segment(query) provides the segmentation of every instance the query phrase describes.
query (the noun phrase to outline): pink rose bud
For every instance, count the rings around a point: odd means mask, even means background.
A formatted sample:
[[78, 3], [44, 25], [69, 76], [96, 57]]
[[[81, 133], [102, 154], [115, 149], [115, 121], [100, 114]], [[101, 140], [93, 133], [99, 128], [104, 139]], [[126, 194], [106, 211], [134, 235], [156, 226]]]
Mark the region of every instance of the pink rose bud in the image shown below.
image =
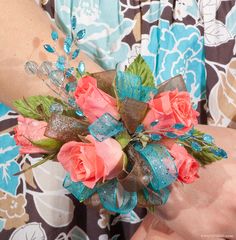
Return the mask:
[[15, 132], [14, 138], [16, 142], [17, 145], [21, 146], [20, 150], [20, 154], [35, 153], [46, 153], [48, 152], [40, 148], [33, 146], [31, 142], [29, 141], [36, 141], [41, 140], [46, 138], [44, 135], [45, 129], [47, 125], [47, 123], [43, 121], [38, 121], [33, 119], [27, 118], [22, 117], [24, 116], [19, 116], [18, 119], [18, 124], [16, 128], [14, 128], [14, 132]]
[[185, 148], [175, 143], [176, 144], [173, 144], [170, 150], [170, 153], [174, 158], [178, 171], [178, 178], [181, 182], [186, 183], [190, 183], [194, 182], [198, 177], [199, 179], [198, 172], [200, 165], [193, 156], [189, 154]]
[[[145, 118], [143, 122], [146, 130], [150, 130], [154, 133], [160, 133], [162, 129], [167, 129], [167, 132], [171, 132], [175, 133], [179, 135], [183, 134], [189, 131], [193, 126], [197, 124], [197, 116], [200, 114], [195, 110], [193, 108], [191, 102], [190, 96], [188, 92], [180, 92], [176, 89], [177, 90], [164, 92], [160, 94], [155, 98], [150, 100], [149, 105], [150, 109]], [[180, 124], [184, 127], [180, 129], [176, 129], [173, 127], [177, 124]], [[150, 123], [154, 123], [156, 120], [158, 123], [153, 125]]]
[[89, 76], [88, 76], [81, 78], [78, 83], [78, 85], [75, 92], [75, 97], [77, 105], [80, 107], [84, 114], [88, 119], [91, 123], [93, 122], [100, 117], [105, 113], [107, 113], [111, 114], [114, 118], [118, 119], [119, 118], [119, 114], [116, 107], [117, 103], [116, 104], [116, 99], [107, 94], [101, 90], [97, 88], [97, 81], [96, 79]]
[[82, 182], [86, 187], [93, 188], [98, 181], [102, 179], [103, 180], [111, 179], [117, 176], [122, 169], [123, 165], [123, 152], [120, 144], [116, 140], [109, 138], [101, 142], [96, 141], [90, 134], [85, 138], [91, 142], [89, 143], [85, 143], [72, 141], [65, 144], [61, 147], [60, 151], [57, 156], [58, 161], [62, 164], [65, 170], [70, 173], [72, 181], [77, 182]]

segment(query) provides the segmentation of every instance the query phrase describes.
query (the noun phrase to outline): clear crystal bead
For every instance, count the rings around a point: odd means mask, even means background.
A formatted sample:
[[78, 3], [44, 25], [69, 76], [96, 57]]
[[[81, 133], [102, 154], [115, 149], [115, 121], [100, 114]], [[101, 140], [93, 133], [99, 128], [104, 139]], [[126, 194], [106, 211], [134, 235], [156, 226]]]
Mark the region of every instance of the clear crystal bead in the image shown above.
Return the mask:
[[150, 177], [146, 175], [145, 174], [142, 178], [142, 182], [146, 185], [150, 182]]
[[53, 67], [53, 66], [52, 62], [46, 61], [42, 62], [42, 63], [38, 69], [37, 73], [38, 77], [43, 78], [41, 77], [48, 76], [51, 71], [52, 71]]
[[51, 71], [49, 75], [49, 79], [50, 79], [52, 83], [59, 87], [61, 86], [64, 80], [64, 75], [62, 71], [56, 70], [52, 70], [54, 71]]
[[62, 113], [63, 111], [63, 106], [59, 103], [55, 103], [51, 105], [49, 109], [50, 112], [55, 113]]
[[34, 74], [33, 75], [37, 73], [38, 68], [38, 64], [34, 61], [29, 61], [25, 63], [25, 69], [26, 73], [30, 74]]

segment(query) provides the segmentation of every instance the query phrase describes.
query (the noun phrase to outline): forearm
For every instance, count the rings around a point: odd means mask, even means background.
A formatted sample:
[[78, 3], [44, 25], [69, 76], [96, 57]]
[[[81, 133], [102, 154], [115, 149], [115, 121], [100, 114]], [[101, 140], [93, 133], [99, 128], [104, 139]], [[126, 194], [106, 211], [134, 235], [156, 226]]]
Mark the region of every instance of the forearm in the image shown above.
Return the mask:
[[[34, 1], [30, 0], [13, 1], [1, 0], [0, 3], [0, 9], [2, 9], [0, 16], [1, 27], [0, 36], [0, 100], [10, 106], [12, 106], [13, 100], [32, 95], [43, 94], [41, 95], [49, 94], [53, 94], [42, 81], [35, 76], [27, 75], [24, 70], [24, 65], [26, 61], [33, 60], [39, 63], [45, 60], [55, 61], [55, 56], [52, 54], [46, 54], [42, 46], [46, 43], [52, 43], [50, 36], [52, 29], [57, 28], [50, 21], [50, 19], [46, 16], [45, 12], [38, 7]], [[76, 63], [81, 59], [85, 62], [87, 71], [92, 72], [102, 71], [102, 69], [90, 59], [85, 54], [81, 53]], [[61, 38], [64, 35], [57, 29]]]

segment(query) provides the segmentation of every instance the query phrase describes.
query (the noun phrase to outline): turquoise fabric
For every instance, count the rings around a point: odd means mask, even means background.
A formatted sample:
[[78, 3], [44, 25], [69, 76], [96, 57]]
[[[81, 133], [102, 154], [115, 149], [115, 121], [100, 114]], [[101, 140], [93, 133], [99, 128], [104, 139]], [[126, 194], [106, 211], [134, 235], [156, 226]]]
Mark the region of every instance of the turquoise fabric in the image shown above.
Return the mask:
[[[204, 41], [200, 29], [201, 24], [197, 21], [195, 25], [191, 25], [180, 22], [172, 23], [168, 20], [166, 20], [163, 12], [169, 4], [167, 1], [152, 1], [147, 12], [143, 15], [143, 19], [151, 25], [159, 19], [159, 24], [151, 27], [148, 32], [140, 36], [141, 40], [135, 44], [139, 51], [146, 60], [154, 74], [156, 83], [161, 83], [170, 78], [179, 74], [183, 75], [188, 89], [193, 99], [194, 106], [197, 108], [198, 102], [206, 97], [206, 76], [204, 46]], [[105, 69], [114, 69], [118, 66], [122, 69], [127, 62], [127, 59], [134, 58], [138, 53], [133, 52], [133, 46], [124, 41], [124, 37], [132, 32], [135, 26], [137, 20], [126, 17], [122, 2], [114, 0], [110, 0], [108, 5], [106, 0], [94, 0], [90, 1], [84, 0], [67, 0], [69, 1], [58, 0], [56, 3], [56, 22], [61, 29], [66, 33], [71, 31], [70, 17], [74, 15], [78, 18], [77, 31], [81, 29], [85, 28], [87, 32], [86, 37], [81, 43], [81, 49], [83, 50]], [[188, 12], [195, 19], [199, 19], [199, 10], [195, 1], [191, 1], [187, 5], [184, 14]]]

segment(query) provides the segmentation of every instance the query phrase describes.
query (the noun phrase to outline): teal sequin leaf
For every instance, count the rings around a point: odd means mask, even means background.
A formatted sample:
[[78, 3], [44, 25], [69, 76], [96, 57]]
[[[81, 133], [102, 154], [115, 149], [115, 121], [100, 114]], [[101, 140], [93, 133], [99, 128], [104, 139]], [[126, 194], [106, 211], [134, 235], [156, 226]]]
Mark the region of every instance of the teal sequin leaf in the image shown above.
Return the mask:
[[76, 16], [72, 16], [71, 20], [71, 24], [72, 30], [75, 30], [76, 29], [77, 21]]
[[80, 40], [84, 38], [86, 34], [86, 30], [85, 29], [81, 29], [83, 30], [78, 31], [77, 36], [77, 40]]
[[208, 134], [204, 134], [203, 137], [202, 136], [204, 142], [208, 144], [212, 144], [214, 142], [214, 138], [210, 135]]
[[76, 49], [72, 54], [72, 60], [76, 59], [78, 56], [80, 52], [80, 49]]
[[177, 123], [172, 127], [178, 130], [180, 130], [184, 128], [185, 126], [185, 125], [181, 123]]
[[49, 44], [45, 44], [44, 47], [45, 50], [50, 53], [54, 53], [55, 51], [55, 49], [50, 45]]
[[58, 33], [56, 31], [52, 31], [51, 34], [51, 38], [55, 41], [57, 41], [59, 36], [58, 37]]
[[161, 135], [157, 134], [151, 134], [150, 137], [153, 141], [160, 141], [162, 139]]
[[73, 75], [74, 67], [69, 68], [67, 69], [65, 74], [66, 78], [69, 78]]
[[77, 69], [80, 75], [83, 75], [85, 72], [85, 63], [82, 61], [80, 61], [78, 65]]
[[191, 143], [191, 145], [192, 149], [197, 152], [203, 151], [202, 150], [202, 146], [198, 143], [194, 141]]
[[172, 132], [168, 132], [164, 134], [166, 135], [165, 136], [169, 138], [178, 138], [178, 134], [177, 136], [176, 134]]
[[66, 54], [70, 54], [73, 40], [72, 39], [70, 35], [67, 35], [64, 41], [64, 50]]
[[65, 87], [65, 90], [68, 92], [74, 92], [75, 91], [77, 86], [77, 82], [75, 81], [73, 82], [68, 82]]

